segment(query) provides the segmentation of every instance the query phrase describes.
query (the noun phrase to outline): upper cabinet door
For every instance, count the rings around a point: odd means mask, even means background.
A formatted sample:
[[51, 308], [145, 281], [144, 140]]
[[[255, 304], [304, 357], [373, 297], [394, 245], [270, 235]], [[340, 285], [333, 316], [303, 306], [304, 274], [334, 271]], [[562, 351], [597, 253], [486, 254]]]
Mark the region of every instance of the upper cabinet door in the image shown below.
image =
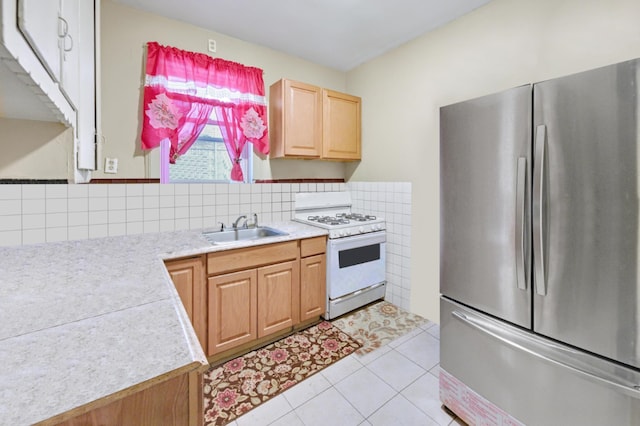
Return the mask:
[[321, 89], [316, 86], [285, 80], [284, 94], [285, 148], [287, 155], [319, 157], [321, 153], [322, 133], [321, 121], [322, 117], [322, 104]]
[[361, 160], [361, 99], [358, 97], [325, 89], [323, 92], [323, 150], [322, 157], [326, 159], [339, 160]]
[[[93, 37], [86, 40], [80, 40], [80, 18], [79, 14], [80, 0], [61, 0], [60, 13], [60, 53], [61, 57], [60, 86], [64, 93], [75, 108], [79, 109], [80, 75], [80, 49], [83, 42], [93, 44]], [[87, 58], [88, 61], [94, 58]], [[89, 20], [94, 17], [90, 16]]]
[[54, 80], [60, 81], [61, 62], [59, 44], [62, 24], [59, 20], [60, 0], [18, 0], [18, 26], [24, 37]]
[[99, 84], [97, 80], [96, 66], [99, 30], [96, 26], [98, 21], [97, 14], [101, 4], [96, 0], [94, 11], [94, 2], [80, 1], [78, 5], [79, 27], [79, 38], [75, 55], [80, 58], [78, 84], [77, 88], [81, 87], [76, 96], [78, 102], [77, 107], [81, 112], [78, 116], [77, 131], [78, 138], [77, 155], [77, 168], [87, 170], [96, 170], [96, 136], [98, 132], [97, 116], [99, 118], [99, 102], [96, 98]]
[[322, 89], [313, 85], [282, 79], [270, 86], [269, 108], [271, 143], [270, 158], [320, 158], [322, 151]]

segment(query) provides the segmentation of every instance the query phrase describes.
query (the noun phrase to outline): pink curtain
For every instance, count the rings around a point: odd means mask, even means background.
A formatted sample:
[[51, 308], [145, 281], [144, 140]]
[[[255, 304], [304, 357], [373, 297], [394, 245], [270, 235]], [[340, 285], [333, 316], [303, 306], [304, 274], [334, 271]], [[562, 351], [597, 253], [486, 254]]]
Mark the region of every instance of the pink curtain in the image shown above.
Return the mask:
[[241, 181], [243, 176], [240, 164], [240, 156], [247, 141], [252, 142], [255, 149], [264, 154], [269, 154], [266, 101], [262, 70], [202, 54], [159, 45], [155, 42], [148, 42], [147, 49], [146, 77], [143, 106], [144, 110], [141, 140], [143, 149], [156, 148], [164, 138], [170, 141], [170, 158], [171, 164], [189, 149], [210, 119], [218, 120], [226, 147], [233, 164], [231, 179]]

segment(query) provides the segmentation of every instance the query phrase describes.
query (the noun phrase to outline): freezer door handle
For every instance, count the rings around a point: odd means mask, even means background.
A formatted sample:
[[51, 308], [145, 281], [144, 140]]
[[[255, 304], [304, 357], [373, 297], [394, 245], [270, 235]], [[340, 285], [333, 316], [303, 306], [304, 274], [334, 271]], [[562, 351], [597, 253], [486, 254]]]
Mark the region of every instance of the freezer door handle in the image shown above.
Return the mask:
[[636, 372], [618, 365], [612, 368], [612, 362], [599, 361], [602, 365], [597, 365], [598, 361], [593, 362], [589, 362], [584, 354], [569, 348], [564, 348], [556, 343], [542, 338], [529, 335], [519, 330], [508, 328], [499, 324], [494, 320], [484, 318], [480, 316], [455, 310], [450, 313], [454, 318], [471, 327], [500, 341], [515, 350], [523, 351], [531, 355], [565, 368], [569, 369], [587, 379], [601, 384], [637, 399], [640, 399], [640, 378]]
[[516, 265], [517, 287], [522, 290], [527, 290], [526, 273], [526, 249], [525, 245], [526, 239], [526, 189], [527, 161], [526, 157], [519, 157], [517, 163], [516, 199], [516, 212], [515, 243]]
[[545, 296], [547, 292], [546, 283], [545, 259], [544, 246], [544, 234], [545, 230], [544, 217], [544, 189], [546, 137], [546, 125], [540, 125], [536, 127], [533, 191], [533, 238], [535, 287], [538, 295]]

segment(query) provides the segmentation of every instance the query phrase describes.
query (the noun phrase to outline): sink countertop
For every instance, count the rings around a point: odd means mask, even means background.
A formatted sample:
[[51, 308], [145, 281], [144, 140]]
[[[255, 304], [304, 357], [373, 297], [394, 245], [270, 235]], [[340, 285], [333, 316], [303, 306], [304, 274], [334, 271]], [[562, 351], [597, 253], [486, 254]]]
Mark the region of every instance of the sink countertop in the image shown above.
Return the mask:
[[201, 234], [212, 229], [168, 232], [0, 248], [0, 386], [0, 423], [18, 425], [41, 421], [174, 370], [193, 364], [207, 364], [207, 360], [173, 284], [163, 264], [163, 260], [231, 249], [327, 235], [326, 230], [294, 222], [275, 222], [263, 224], [290, 234], [212, 246]]

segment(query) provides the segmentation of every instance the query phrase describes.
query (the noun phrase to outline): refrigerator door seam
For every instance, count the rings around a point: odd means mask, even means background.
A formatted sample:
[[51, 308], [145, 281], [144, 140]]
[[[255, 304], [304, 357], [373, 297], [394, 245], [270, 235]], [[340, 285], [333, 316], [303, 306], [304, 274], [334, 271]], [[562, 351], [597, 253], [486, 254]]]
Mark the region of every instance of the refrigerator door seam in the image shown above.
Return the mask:
[[515, 242], [517, 287], [522, 290], [527, 290], [526, 273], [525, 251], [526, 213], [525, 207], [526, 193], [526, 185], [527, 163], [526, 157], [519, 157], [517, 162], [516, 201], [516, 223]]
[[543, 296], [547, 295], [546, 280], [544, 242], [544, 191], [546, 136], [546, 125], [538, 125], [536, 129], [533, 192], [533, 236], [535, 275], [534, 279], [537, 294]]

